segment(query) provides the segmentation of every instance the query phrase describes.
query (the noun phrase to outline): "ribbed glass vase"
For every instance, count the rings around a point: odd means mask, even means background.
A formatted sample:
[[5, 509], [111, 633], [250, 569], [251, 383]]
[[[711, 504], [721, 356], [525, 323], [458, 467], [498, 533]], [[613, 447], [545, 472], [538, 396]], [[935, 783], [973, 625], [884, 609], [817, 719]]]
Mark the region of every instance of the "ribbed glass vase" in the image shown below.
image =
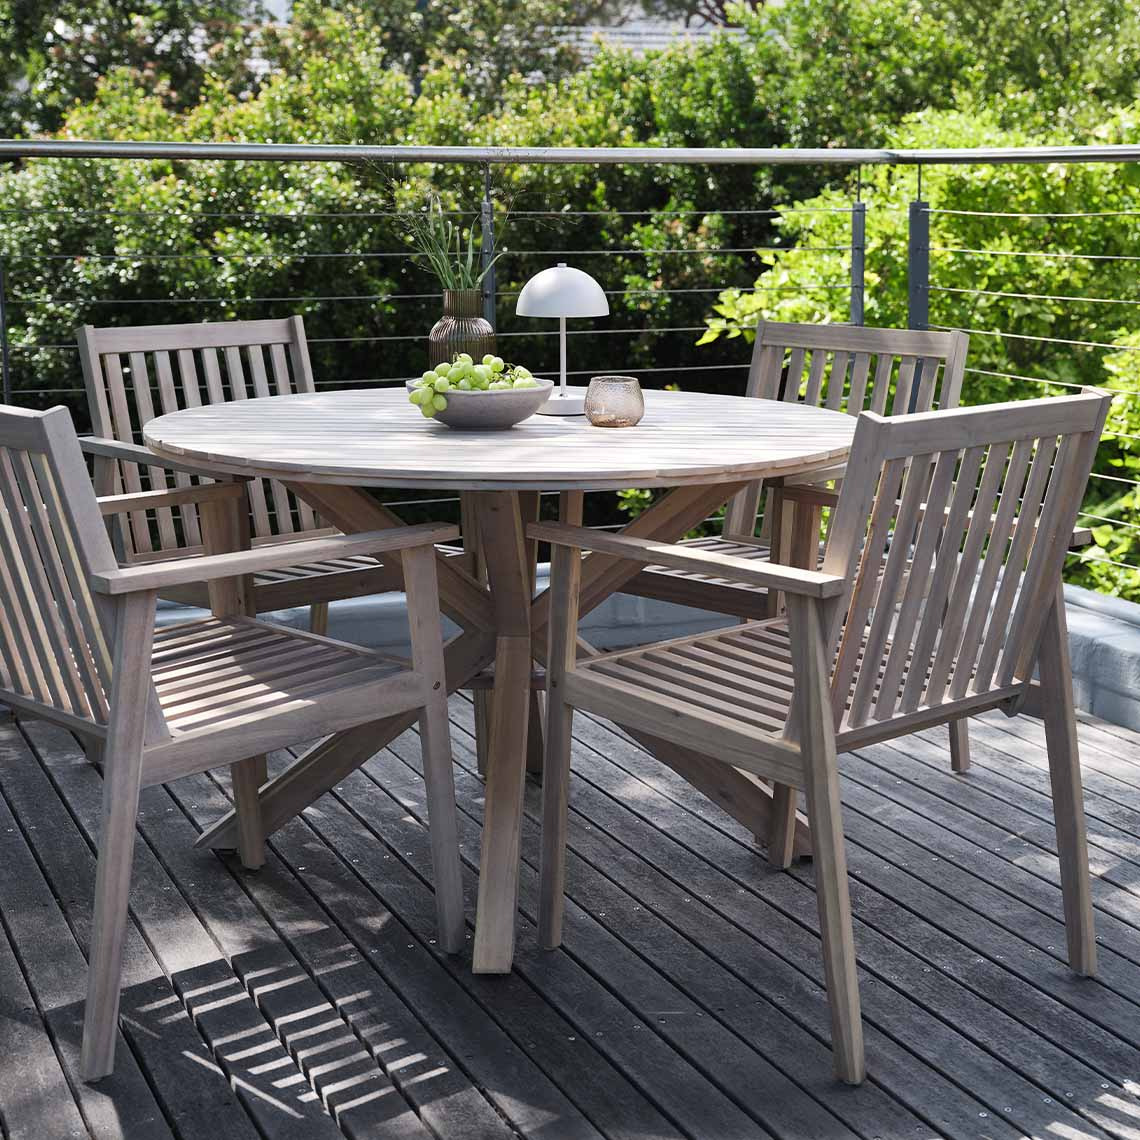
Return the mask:
[[450, 362], [456, 353], [468, 352], [477, 363], [486, 353], [495, 353], [496, 341], [493, 326], [482, 316], [483, 292], [479, 289], [445, 290], [443, 294], [443, 315], [430, 331], [428, 341], [429, 368], [446, 361]]

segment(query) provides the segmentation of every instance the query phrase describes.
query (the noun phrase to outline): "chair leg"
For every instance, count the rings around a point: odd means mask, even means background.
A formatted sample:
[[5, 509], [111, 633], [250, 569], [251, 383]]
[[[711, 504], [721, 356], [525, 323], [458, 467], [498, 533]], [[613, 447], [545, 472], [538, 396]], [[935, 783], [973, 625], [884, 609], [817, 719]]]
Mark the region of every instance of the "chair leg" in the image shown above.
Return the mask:
[[545, 707], [544, 694], [533, 690], [530, 695], [528, 710], [527, 756], [526, 767], [528, 773], [539, 776], [543, 773], [545, 725]]
[[491, 690], [477, 689], [472, 693], [476, 741], [476, 753], [477, 771], [480, 777], [486, 778], [488, 766], [488, 746], [491, 712]]
[[948, 722], [951, 757], [951, 767], [954, 772], [961, 773], [968, 771], [971, 763], [970, 758], [968, 727], [968, 718], [964, 717]]
[[322, 636], [327, 636], [329, 620], [329, 602], [311, 603], [310, 610], [310, 632]]
[[126, 936], [135, 829], [142, 778], [144, 742], [153, 694], [149, 667], [153, 633], [155, 594], [142, 594], [125, 597], [117, 606], [110, 722], [105, 750], [102, 814], [91, 936], [88, 955], [88, 979], [81, 1058], [81, 1079], [93, 1082], [112, 1073], [117, 1032], [123, 950]]
[[551, 570], [551, 618], [547, 668], [546, 739], [543, 782], [543, 814], [539, 914], [539, 943], [546, 949], [556, 949], [561, 943], [564, 900], [565, 857], [573, 715], [573, 708], [563, 700], [567, 676], [576, 662], [581, 559], [578, 549], [557, 545], [552, 547]]
[[800, 725], [800, 741], [808, 814], [812, 833], [815, 880], [836, 1075], [847, 1084], [860, 1084], [865, 1076], [865, 1055], [841, 813], [838, 771], [829, 687], [829, 664], [825, 656], [825, 629], [817, 603], [791, 594], [788, 598], [793, 666], [796, 679], [796, 702]]
[[265, 756], [257, 756], [234, 763], [230, 769], [238, 837], [238, 853], [243, 867], [252, 870], [259, 869], [265, 862], [264, 847], [265, 838], [258, 790], [265, 781], [264, 770]]
[[560, 700], [550, 699], [547, 706], [546, 742], [544, 766], [542, 840], [539, 915], [539, 942], [544, 949], [556, 949], [561, 942], [564, 901], [565, 859], [573, 716], [573, 708]]
[[102, 829], [98, 858], [94, 906], [94, 919], [89, 952], [88, 982], [81, 1064], [83, 1081], [94, 1081], [112, 1073], [118, 1020], [121, 969], [126, 930], [142, 758], [141, 748], [132, 755], [120, 751], [111, 756], [104, 785]]
[[104, 767], [106, 747], [106, 740], [98, 738], [90, 737], [84, 740], [84, 750], [89, 763], [102, 773]]
[[457, 815], [438, 595], [436, 555], [430, 546], [408, 550], [402, 555], [413, 666], [423, 676], [425, 695], [419, 721], [433, 868], [439, 944], [448, 953], [458, 953], [466, 941]]
[[453, 954], [461, 951], [465, 940], [465, 924], [454, 777], [446, 694], [440, 689], [430, 697], [421, 714], [419, 722], [432, 856], [439, 942], [445, 952]]
[[790, 866], [794, 856], [795, 831], [798, 800], [795, 788], [785, 784], [774, 783], [772, 802], [767, 842], [769, 865], [776, 869], [785, 870]]
[[1044, 627], [1039, 660], [1044, 720], [1059, 855], [1069, 963], [1074, 973], [1092, 977], [1096, 971], [1096, 945], [1087, 849], [1087, 838], [1066, 624], [1063, 597], [1059, 589]]
[[[833, 756], [831, 772], [809, 781], [808, 812], [813, 838], [813, 862], [827, 991], [831, 1015], [832, 1039], [836, 1075], [847, 1084], [860, 1084], [865, 1076], [864, 1048], [855, 954], [840, 809], [838, 779]], [[819, 764], [819, 757], [810, 762]]]

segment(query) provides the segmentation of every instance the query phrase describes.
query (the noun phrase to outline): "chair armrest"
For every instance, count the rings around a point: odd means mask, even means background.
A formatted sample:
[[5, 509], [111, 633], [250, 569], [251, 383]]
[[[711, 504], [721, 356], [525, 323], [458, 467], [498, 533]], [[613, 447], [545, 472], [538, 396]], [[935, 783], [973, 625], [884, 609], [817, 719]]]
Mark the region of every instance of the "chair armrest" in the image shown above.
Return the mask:
[[557, 523], [537, 523], [527, 527], [528, 536], [539, 541], [590, 550], [631, 561], [663, 566], [693, 573], [712, 574], [756, 586], [819, 599], [838, 596], [844, 591], [845, 580], [841, 577], [816, 571], [747, 559], [719, 552], [640, 539]]
[[394, 552], [409, 548], [457, 540], [459, 529], [452, 525], [427, 523], [384, 530], [267, 545], [253, 549], [134, 565], [119, 569], [93, 573], [90, 578], [93, 589], [104, 594], [117, 595], [240, 576], [302, 564], [360, 555]]
[[834, 507], [838, 504], [839, 498], [838, 492], [824, 487], [808, 484], [784, 484], [777, 489], [783, 500], [812, 506], [829, 507]]
[[107, 516], [123, 513], [173, 507], [193, 503], [199, 503], [244, 498], [245, 490], [243, 483], [227, 482], [197, 485], [169, 490], [160, 490], [99, 497], [97, 501], [102, 515]]
[[115, 459], [148, 467], [156, 467], [223, 482], [234, 481], [235, 477], [189, 461], [175, 460], [156, 454], [144, 446], [96, 436], [79, 436], [80, 448], [87, 454], [100, 457]]

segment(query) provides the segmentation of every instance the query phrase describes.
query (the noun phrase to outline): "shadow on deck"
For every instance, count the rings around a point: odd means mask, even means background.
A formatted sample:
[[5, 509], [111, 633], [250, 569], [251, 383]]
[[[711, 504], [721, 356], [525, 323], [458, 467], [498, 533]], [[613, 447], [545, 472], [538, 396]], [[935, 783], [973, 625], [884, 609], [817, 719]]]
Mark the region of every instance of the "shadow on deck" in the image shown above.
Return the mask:
[[[1140, 735], [1084, 717], [1080, 726], [1101, 959], [1100, 980], [1079, 982], [1067, 973], [1041, 723], [992, 714], [971, 722], [974, 769], [952, 776], [944, 731], [923, 733], [842, 758], [844, 801], [871, 1079], [856, 1091], [831, 1080], [810, 864], [774, 874], [741, 828], [605, 724], [580, 715], [576, 724], [565, 949], [550, 955], [535, 949], [539, 788], [528, 785], [517, 968], [509, 978], [481, 978], [437, 951], [417, 740], [406, 735], [274, 837], [268, 865], [254, 875], [191, 847], [197, 832], [227, 806], [225, 788], [205, 774], [144, 792], [116, 1075], [92, 1089], [75, 1078], [101, 780], [67, 734], [39, 723], [0, 719], [0, 1123], [5, 1140], [85, 1137], [316, 1140], [323, 1138], [725, 1138], [1140, 1137]], [[469, 917], [473, 912], [483, 787], [474, 773], [471, 705], [452, 700]]]

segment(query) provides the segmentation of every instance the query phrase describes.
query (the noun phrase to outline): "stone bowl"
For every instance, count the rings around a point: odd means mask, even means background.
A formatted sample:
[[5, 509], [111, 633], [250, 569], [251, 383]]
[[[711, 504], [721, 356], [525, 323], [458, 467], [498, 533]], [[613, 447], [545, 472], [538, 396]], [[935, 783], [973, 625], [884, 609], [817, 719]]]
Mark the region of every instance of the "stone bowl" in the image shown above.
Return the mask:
[[[552, 380], [536, 378], [538, 387], [481, 391], [461, 391], [454, 389], [446, 393], [449, 407], [436, 413], [434, 419], [453, 429], [471, 431], [505, 430], [534, 414], [546, 401], [555, 385]], [[406, 387], [410, 392], [415, 386], [415, 381], [406, 381]], [[417, 407], [409, 404], [409, 412], [420, 414]]]

